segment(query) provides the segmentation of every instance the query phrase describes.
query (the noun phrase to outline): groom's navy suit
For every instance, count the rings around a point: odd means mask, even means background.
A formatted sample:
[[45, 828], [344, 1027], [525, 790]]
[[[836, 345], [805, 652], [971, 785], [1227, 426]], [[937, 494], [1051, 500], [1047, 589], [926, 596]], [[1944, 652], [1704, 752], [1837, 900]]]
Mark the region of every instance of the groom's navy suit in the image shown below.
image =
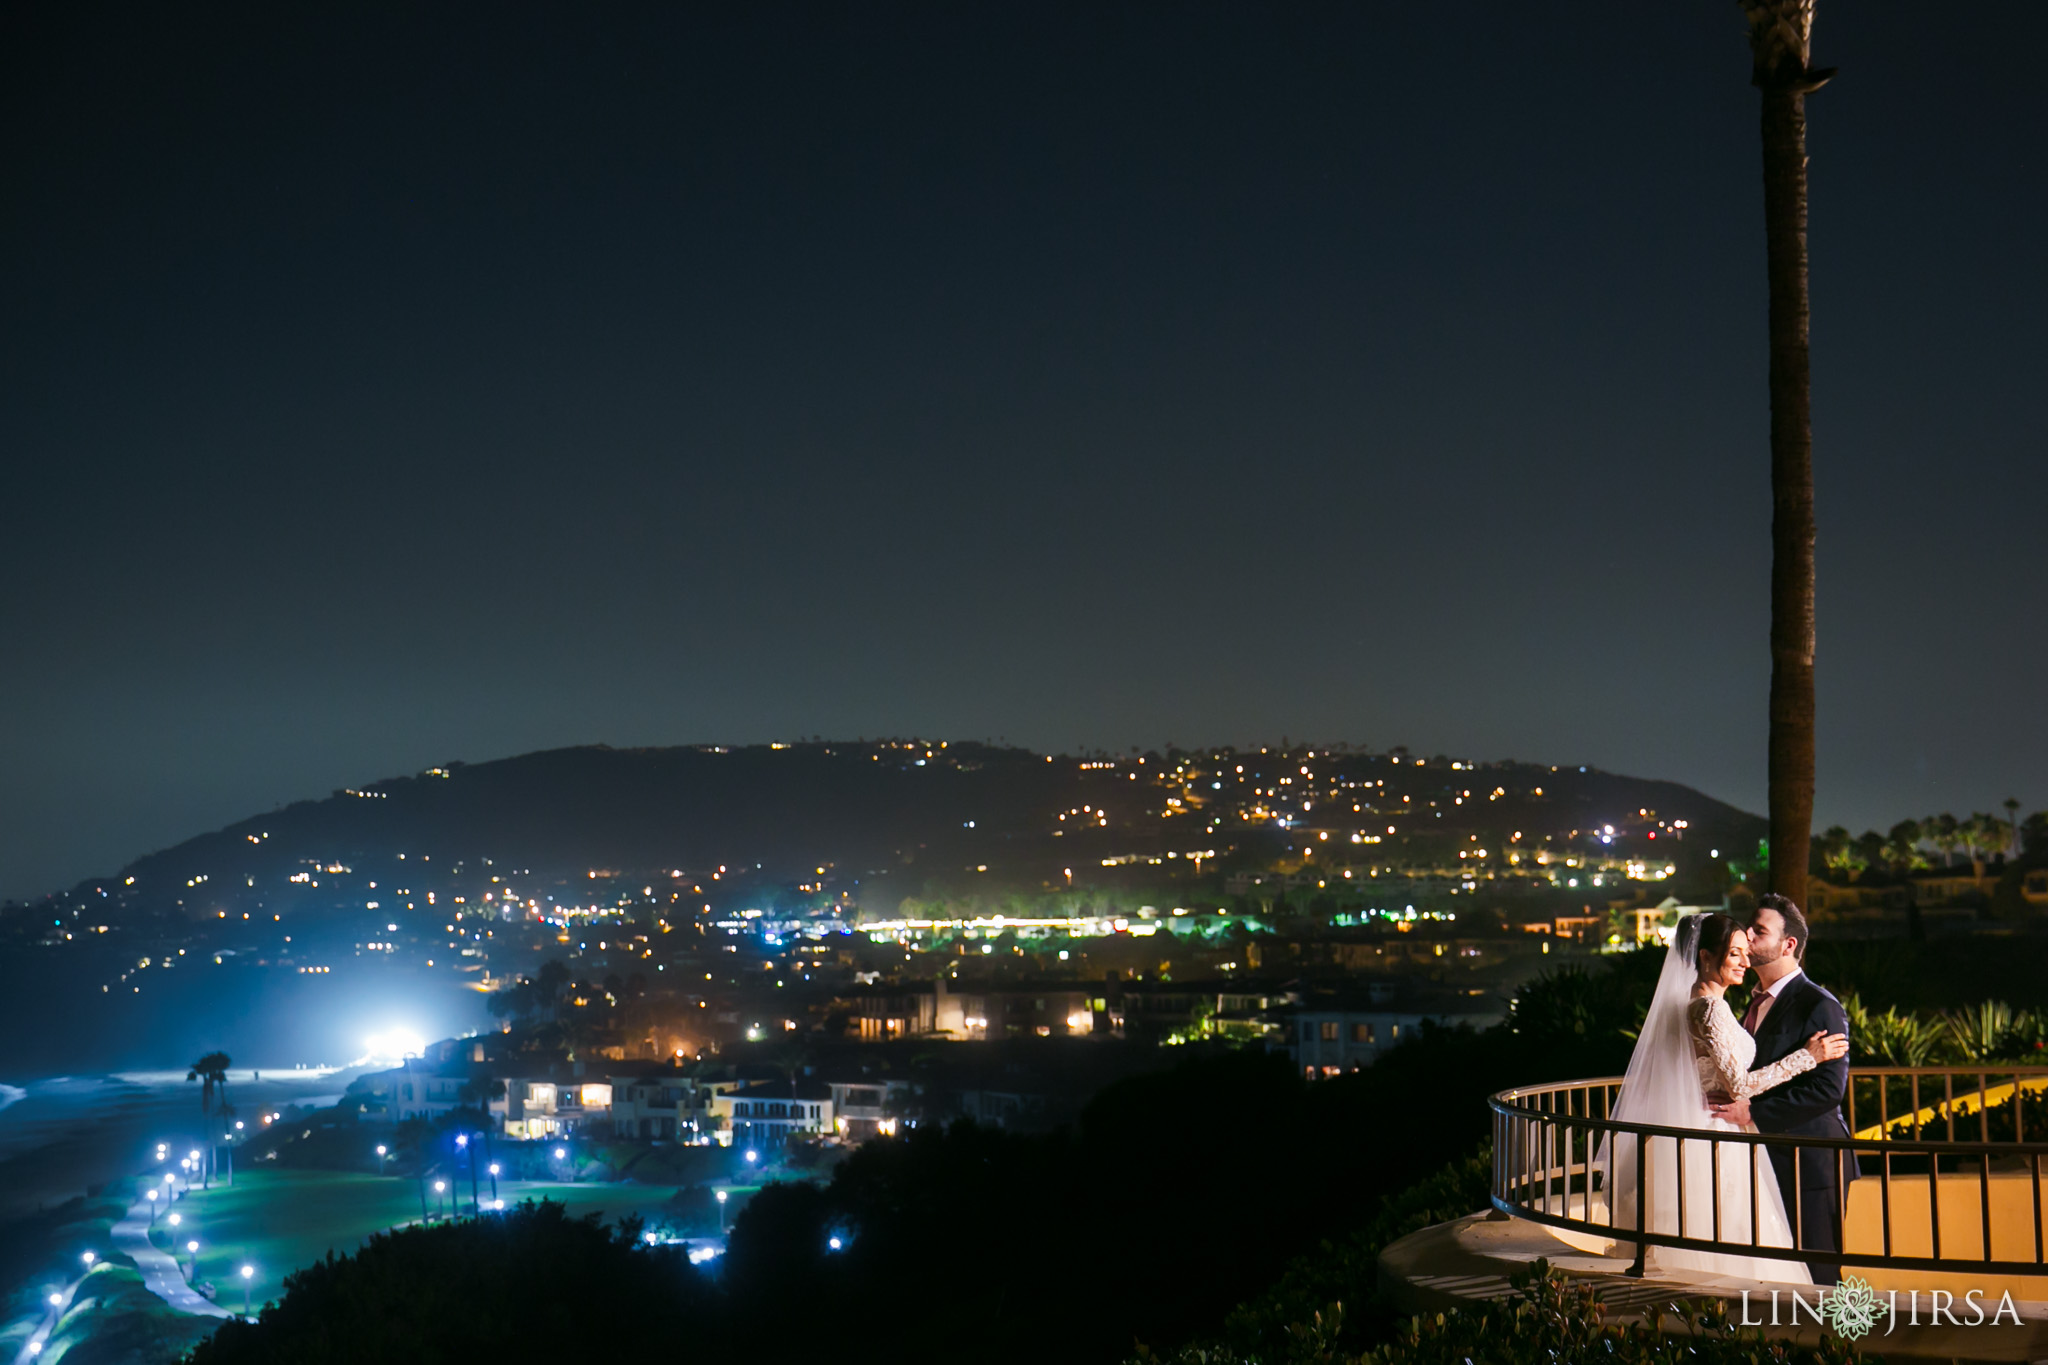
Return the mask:
[[[1750, 1099], [1750, 1115], [1762, 1133], [1837, 1138], [1850, 1136], [1842, 1110], [1849, 1083], [1849, 1059], [1845, 1057], [1824, 1063]], [[1847, 1033], [1846, 1015], [1839, 1001], [1802, 972], [1785, 984], [1757, 1027], [1754, 1067], [1767, 1066], [1803, 1046], [1815, 1032]], [[1839, 1151], [1815, 1148], [1798, 1152], [1800, 1208], [1796, 1214], [1803, 1248], [1838, 1251], [1837, 1229], [1846, 1183], [1857, 1178], [1856, 1162]], [[1795, 1187], [1792, 1152], [1773, 1147], [1770, 1152], [1782, 1196], [1790, 1213]], [[1816, 1284], [1837, 1284], [1841, 1273], [1838, 1265], [1810, 1264]]]

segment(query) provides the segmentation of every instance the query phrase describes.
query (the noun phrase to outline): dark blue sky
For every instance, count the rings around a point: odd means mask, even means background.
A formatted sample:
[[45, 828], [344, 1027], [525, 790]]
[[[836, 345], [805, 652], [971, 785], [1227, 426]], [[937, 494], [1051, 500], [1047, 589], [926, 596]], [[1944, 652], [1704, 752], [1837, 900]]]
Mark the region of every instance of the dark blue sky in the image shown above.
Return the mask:
[[[1312, 738], [1596, 765], [1684, 781], [1757, 810], [1763, 797], [1768, 493], [1756, 101], [1734, 0], [1575, 13], [1534, 5], [372, 7], [12, 8], [0, 34], [7, 174], [0, 205], [0, 502], [6, 558], [0, 585], [0, 895], [44, 890], [234, 818], [361, 779], [540, 747], [915, 733], [1066, 747]], [[1939, 24], [1918, 4], [1823, 1], [1816, 56], [1844, 74], [1812, 102], [1815, 414], [1820, 520], [1820, 823], [2048, 802], [2044, 579], [2044, 93], [2048, 8], [2012, 0]]]

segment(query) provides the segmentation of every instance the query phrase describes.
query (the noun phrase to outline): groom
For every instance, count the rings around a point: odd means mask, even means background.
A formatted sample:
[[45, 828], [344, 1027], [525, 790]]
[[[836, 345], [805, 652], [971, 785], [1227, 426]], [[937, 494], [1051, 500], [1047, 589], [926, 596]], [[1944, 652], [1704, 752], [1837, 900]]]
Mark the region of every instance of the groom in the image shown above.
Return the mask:
[[[1754, 1067], [1767, 1066], [1803, 1046], [1815, 1032], [1847, 1033], [1846, 1015], [1839, 1000], [1804, 974], [1801, 964], [1811, 935], [1804, 914], [1790, 899], [1773, 893], [1761, 897], [1750, 924], [1750, 959], [1758, 978], [1741, 1024], [1757, 1039]], [[1748, 1099], [1711, 1106], [1715, 1115], [1740, 1125], [1754, 1124], [1761, 1133], [1838, 1138], [1850, 1136], [1842, 1112], [1849, 1082], [1849, 1060], [1843, 1056]], [[1839, 1150], [1816, 1148], [1797, 1152], [1800, 1246], [1813, 1250], [1839, 1251], [1837, 1232], [1846, 1182], [1857, 1178], [1856, 1162]], [[1789, 1209], [1795, 1192], [1793, 1152], [1773, 1146], [1770, 1151], [1781, 1194]], [[1833, 1285], [1841, 1280], [1839, 1266], [1809, 1263], [1816, 1284]]]

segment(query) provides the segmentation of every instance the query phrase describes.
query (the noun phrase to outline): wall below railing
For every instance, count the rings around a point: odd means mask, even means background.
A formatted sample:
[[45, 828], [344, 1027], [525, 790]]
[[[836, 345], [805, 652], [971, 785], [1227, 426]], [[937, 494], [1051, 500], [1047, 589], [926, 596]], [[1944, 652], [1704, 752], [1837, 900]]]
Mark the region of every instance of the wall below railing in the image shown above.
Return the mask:
[[[1989, 1184], [1993, 1259], [2030, 1260], [2034, 1255], [2034, 1212], [2036, 1196], [2048, 1201], [2048, 1177], [2037, 1183], [2027, 1171], [1993, 1172]], [[1848, 1270], [1881, 1290], [1981, 1289], [1992, 1296], [2009, 1290], [2017, 1300], [2048, 1301], [2048, 1275], [1973, 1275], [1965, 1271], [1948, 1273], [1863, 1266]], [[1984, 1259], [1980, 1176], [1974, 1172], [1942, 1175], [1938, 1181], [1943, 1258]], [[1927, 1177], [1894, 1176], [1891, 1182], [1891, 1256], [1933, 1257]], [[1867, 1176], [1851, 1185], [1844, 1213], [1847, 1252], [1885, 1255], [1883, 1194], [1878, 1180]]]

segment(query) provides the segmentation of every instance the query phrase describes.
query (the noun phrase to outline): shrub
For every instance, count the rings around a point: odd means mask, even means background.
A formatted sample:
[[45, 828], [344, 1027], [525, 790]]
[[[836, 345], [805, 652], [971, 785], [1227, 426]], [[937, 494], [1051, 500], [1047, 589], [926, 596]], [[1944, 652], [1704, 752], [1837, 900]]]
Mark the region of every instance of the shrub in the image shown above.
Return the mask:
[[1609, 1327], [1593, 1287], [1570, 1279], [1540, 1259], [1511, 1278], [1515, 1292], [1509, 1300], [1408, 1319], [1382, 1343], [1355, 1355], [1344, 1350], [1344, 1306], [1337, 1302], [1290, 1325], [1284, 1339], [1270, 1355], [1247, 1353], [1230, 1346], [1189, 1347], [1163, 1358], [1141, 1348], [1130, 1365], [1539, 1365], [1596, 1359], [1611, 1365], [1847, 1365], [1859, 1358], [1853, 1347], [1831, 1336], [1815, 1346], [1769, 1341], [1759, 1329], [1738, 1327], [1722, 1301], [1674, 1301], [1652, 1322]]

